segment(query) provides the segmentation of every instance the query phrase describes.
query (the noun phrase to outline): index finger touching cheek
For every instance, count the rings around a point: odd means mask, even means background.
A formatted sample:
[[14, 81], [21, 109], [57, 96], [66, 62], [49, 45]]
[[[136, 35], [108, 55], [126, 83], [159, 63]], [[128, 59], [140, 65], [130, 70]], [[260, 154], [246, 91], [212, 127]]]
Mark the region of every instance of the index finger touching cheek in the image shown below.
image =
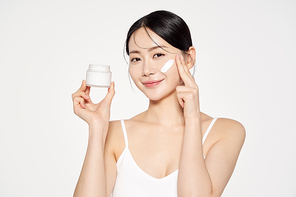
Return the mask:
[[181, 77], [182, 77], [183, 74], [185, 74], [185, 71], [182, 65], [181, 59], [179, 54], [177, 54], [175, 58], [175, 59], [177, 66], [179, 72]]
[[181, 55], [176, 55], [176, 60], [179, 73], [181, 78], [185, 84], [185, 85], [189, 85], [190, 83], [190, 75], [189, 77], [185, 70], [185, 66], [182, 62], [180, 56]]

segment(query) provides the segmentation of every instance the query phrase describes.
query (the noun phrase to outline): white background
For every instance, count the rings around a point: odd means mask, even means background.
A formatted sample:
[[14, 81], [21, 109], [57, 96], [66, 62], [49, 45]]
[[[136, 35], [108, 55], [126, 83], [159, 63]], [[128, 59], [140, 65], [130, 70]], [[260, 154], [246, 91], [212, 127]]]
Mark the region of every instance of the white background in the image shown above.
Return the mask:
[[[200, 88], [201, 110], [211, 116], [232, 118], [241, 122], [246, 127], [247, 137], [234, 173], [223, 195], [225, 197], [279, 197], [296, 197], [296, 151], [296, 124], [296, 62], [295, 57], [296, 51], [295, 0], [264, 0], [248, 1], [236, 0], [220, 1], [216, 0], [158, 1], [84, 1], [32, 0], [20, 1], [12, 0], [8, 1], [0, 0], [0, 197], [32, 196], [37, 197], [59, 197], [72, 196], [81, 168], [86, 149], [88, 132], [87, 124], [73, 114], [71, 95], [80, 85], [89, 63], [110, 64], [116, 86], [116, 95], [113, 102], [111, 119], [127, 119], [146, 109], [148, 101], [137, 89], [133, 90], [130, 84], [126, 64], [122, 55], [126, 33], [131, 24], [142, 16], [158, 9], [164, 9], [175, 12], [185, 20], [191, 29], [194, 45], [197, 49], [196, 80]], [[97, 101], [104, 91], [95, 89], [92, 95]]]

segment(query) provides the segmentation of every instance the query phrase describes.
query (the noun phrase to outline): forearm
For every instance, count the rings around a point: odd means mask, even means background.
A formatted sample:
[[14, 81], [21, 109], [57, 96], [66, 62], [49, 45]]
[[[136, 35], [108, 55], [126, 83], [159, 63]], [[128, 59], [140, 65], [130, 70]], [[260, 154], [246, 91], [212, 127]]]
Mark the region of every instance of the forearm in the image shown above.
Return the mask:
[[202, 142], [201, 125], [201, 121], [199, 117], [188, 119], [185, 120], [185, 128], [183, 142], [180, 164], [179, 170], [178, 183], [178, 196], [181, 197], [185, 196], [188, 197], [192, 196], [197, 197], [203, 196], [210, 197], [212, 189], [212, 185], [210, 177], [206, 167], [203, 155]]
[[78, 182], [74, 193], [74, 197], [94, 197], [92, 196], [101, 197], [105, 197], [106, 193], [105, 189], [106, 187], [105, 181], [104, 158], [104, 146], [106, 135], [103, 133], [106, 133], [105, 129], [98, 126], [93, 125], [89, 127], [89, 138], [87, 150], [84, 162]]

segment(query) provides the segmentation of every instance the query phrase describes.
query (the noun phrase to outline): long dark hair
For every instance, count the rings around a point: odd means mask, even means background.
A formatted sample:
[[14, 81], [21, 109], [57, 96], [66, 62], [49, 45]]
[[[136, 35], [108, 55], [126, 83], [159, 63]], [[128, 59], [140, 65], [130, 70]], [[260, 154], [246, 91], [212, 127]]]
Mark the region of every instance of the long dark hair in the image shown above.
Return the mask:
[[147, 32], [147, 28], [151, 30], [171, 45], [183, 51], [184, 52], [189, 50], [192, 45], [192, 41], [190, 31], [187, 25], [183, 19], [177, 15], [168, 11], [160, 10], [151, 13], [141, 18], [134, 23], [130, 28], [128, 32], [125, 44], [126, 52], [129, 56], [129, 50], [128, 45], [131, 35], [137, 30], [143, 26]]

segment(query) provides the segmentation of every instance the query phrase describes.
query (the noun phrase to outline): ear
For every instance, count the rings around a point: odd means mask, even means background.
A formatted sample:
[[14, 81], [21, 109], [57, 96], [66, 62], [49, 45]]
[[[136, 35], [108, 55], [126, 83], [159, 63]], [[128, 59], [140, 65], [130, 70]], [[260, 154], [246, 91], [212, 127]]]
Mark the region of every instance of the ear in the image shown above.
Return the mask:
[[186, 50], [187, 57], [186, 55], [186, 63], [188, 68], [191, 69], [194, 65], [196, 61], [196, 51], [194, 47], [192, 45], [187, 52]]

